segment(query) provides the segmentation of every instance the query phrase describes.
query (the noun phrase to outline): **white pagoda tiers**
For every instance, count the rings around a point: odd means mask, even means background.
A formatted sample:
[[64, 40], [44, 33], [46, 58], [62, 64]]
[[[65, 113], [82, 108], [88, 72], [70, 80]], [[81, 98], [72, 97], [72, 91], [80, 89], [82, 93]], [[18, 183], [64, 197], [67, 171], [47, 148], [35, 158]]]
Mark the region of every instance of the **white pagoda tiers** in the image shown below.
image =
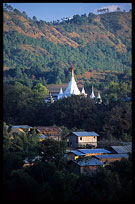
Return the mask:
[[57, 98], [58, 98], [58, 100], [64, 97], [68, 97], [72, 95], [87, 95], [85, 92], [84, 87], [80, 93], [80, 91], [75, 80], [74, 75], [74, 68], [72, 65], [72, 75], [67, 87], [64, 92], [63, 94], [62, 88], [61, 88]]
[[61, 88], [59, 93], [57, 97], [58, 99], [58, 100], [62, 98], [63, 98], [63, 92], [62, 88]]
[[99, 91], [98, 92], [98, 96], [97, 97], [99, 105], [100, 104], [102, 103], [102, 99]]
[[102, 99], [99, 91], [98, 90], [97, 100], [94, 93], [94, 89], [92, 85], [92, 91], [90, 95], [90, 99], [94, 99], [95, 101], [95, 98], [97, 102], [95, 103], [101, 104], [102, 103]]
[[98, 93], [97, 99], [101, 99], [101, 96], [99, 90]]
[[95, 98], [94, 89], [92, 85], [92, 91], [90, 97], [92, 99], [94, 99]]

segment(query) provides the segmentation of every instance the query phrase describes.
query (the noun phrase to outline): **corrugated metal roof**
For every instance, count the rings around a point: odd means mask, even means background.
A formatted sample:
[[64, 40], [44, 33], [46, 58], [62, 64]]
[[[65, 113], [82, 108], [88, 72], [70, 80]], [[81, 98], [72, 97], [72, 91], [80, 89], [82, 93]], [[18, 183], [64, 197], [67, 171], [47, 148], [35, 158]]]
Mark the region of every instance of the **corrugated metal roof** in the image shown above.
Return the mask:
[[23, 129], [28, 128], [33, 128], [31, 126], [25, 125], [15, 125], [17, 126], [12, 126], [12, 128], [25, 128]]
[[84, 156], [85, 154], [77, 150], [71, 150], [73, 151], [69, 151], [78, 156]]
[[48, 137], [43, 134], [41, 134], [40, 139], [44, 139]]
[[87, 136], [100, 136], [95, 132], [88, 132], [84, 131], [86, 132], [71, 132], [77, 136], [82, 136], [80, 137]]
[[95, 155], [94, 157], [98, 158], [99, 159], [112, 159], [123, 158], [127, 158], [130, 156], [127, 154], [105, 154], [101, 155]]
[[125, 145], [123, 146], [111, 146], [112, 149], [116, 151], [114, 152], [120, 153], [124, 153], [122, 154], [132, 152], [132, 146], [130, 145]]
[[91, 166], [104, 165], [104, 163], [95, 158], [91, 158], [93, 157], [89, 158], [85, 158], [79, 161], [73, 161], [76, 163], [80, 166]]
[[112, 153], [110, 151], [103, 149], [78, 149], [79, 151], [85, 154], [89, 154], [102, 153]]
[[62, 130], [58, 127], [52, 126], [36, 126], [35, 128], [39, 130], [41, 132], [45, 131], [46, 132], [51, 132], [52, 131], [59, 132]]

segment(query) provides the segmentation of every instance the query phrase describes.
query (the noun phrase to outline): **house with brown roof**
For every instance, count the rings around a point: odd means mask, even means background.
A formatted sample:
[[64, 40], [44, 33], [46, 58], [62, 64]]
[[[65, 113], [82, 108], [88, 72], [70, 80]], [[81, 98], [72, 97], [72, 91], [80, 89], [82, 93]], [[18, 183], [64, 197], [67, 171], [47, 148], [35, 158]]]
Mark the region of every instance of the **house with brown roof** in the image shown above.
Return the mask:
[[59, 127], [55, 126], [38, 126], [34, 128], [38, 129], [36, 130], [39, 131], [42, 135], [43, 133], [46, 137], [51, 139], [51, 138], [55, 140], [60, 141], [61, 139], [62, 131]]

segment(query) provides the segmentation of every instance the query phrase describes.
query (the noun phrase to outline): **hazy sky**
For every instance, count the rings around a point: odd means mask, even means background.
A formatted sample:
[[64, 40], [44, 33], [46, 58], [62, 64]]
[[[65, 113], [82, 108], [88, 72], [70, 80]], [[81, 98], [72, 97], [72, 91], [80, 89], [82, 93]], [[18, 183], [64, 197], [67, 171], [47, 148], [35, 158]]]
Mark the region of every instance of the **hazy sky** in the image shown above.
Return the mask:
[[132, 4], [130, 3], [7, 3], [10, 5], [14, 8], [15, 8], [21, 11], [25, 11], [30, 18], [31, 18], [34, 16], [36, 16], [38, 20], [44, 20], [48, 22], [48, 21], [59, 20], [64, 17], [72, 17], [77, 14], [81, 15], [85, 13], [86, 13], [87, 16], [90, 12], [95, 13], [97, 9], [105, 8], [109, 8], [110, 11], [114, 11], [119, 7], [122, 9], [120, 10], [126, 9], [124, 10], [129, 11], [131, 8]]

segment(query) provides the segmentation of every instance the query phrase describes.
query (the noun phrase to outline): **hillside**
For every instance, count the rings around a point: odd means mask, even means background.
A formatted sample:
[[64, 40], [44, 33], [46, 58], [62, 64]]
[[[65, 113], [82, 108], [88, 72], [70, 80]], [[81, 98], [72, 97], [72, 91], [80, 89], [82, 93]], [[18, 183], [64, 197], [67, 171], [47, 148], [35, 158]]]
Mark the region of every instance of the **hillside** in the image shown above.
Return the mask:
[[131, 70], [131, 12], [116, 12], [97, 15], [90, 13], [87, 17], [85, 14], [80, 16], [75, 14], [72, 19], [60, 22], [46, 22], [42, 20], [38, 21], [36, 18], [30, 19], [25, 12], [21, 12], [14, 8], [10, 9], [4, 9], [4, 21], [3, 25], [4, 37], [4, 77], [6, 81], [12, 81], [16, 80], [31, 87], [34, 82], [40, 81], [44, 84], [58, 83], [57, 84], [68, 82], [70, 75], [70, 68], [72, 64], [76, 67], [75, 74], [78, 75], [93, 71], [100, 72], [104, 72], [108, 70], [120, 72], [126, 70]]

